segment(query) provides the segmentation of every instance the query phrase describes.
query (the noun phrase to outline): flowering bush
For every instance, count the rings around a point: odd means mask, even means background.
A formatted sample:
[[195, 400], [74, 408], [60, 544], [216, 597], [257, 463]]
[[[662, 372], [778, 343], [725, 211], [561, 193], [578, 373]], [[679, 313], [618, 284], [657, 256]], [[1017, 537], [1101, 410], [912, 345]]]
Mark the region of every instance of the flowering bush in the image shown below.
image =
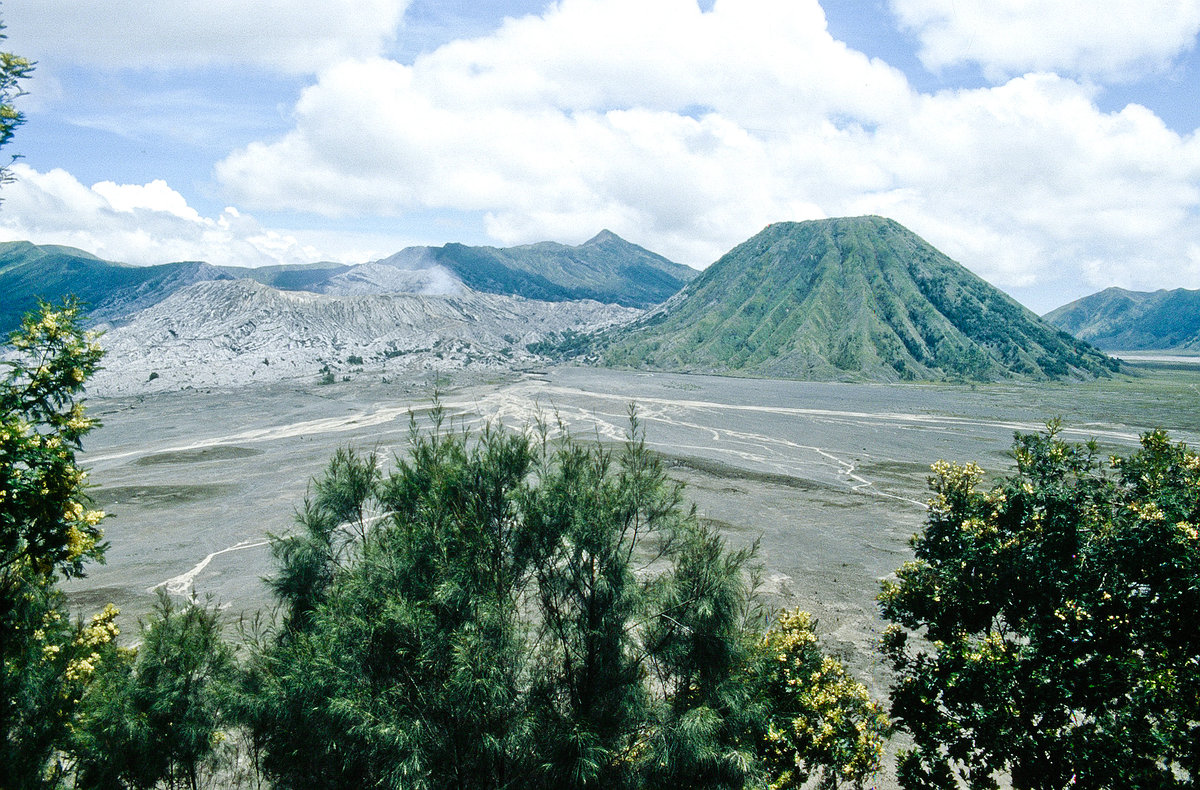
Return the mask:
[[912, 736], [915, 748], [901, 755], [899, 779], [908, 788], [991, 787], [1006, 774], [1014, 787], [1191, 787], [1200, 776], [1200, 633], [1194, 618], [1200, 603], [1200, 456], [1158, 431], [1144, 435], [1139, 452], [1103, 460], [1094, 445], [1063, 442], [1054, 423], [1046, 433], [1017, 436], [1014, 446], [1016, 473], [983, 491], [978, 467], [939, 463], [930, 482], [934, 493], [925, 529], [912, 540], [917, 559], [904, 565], [879, 596], [885, 616], [895, 622], [885, 635], [885, 650], [899, 676], [891, 694], [893, 715]]
[[58, 308], [43, 304], [11, 338], [12, 355], [2, 363], [9, 370], [0, 380], [0, 760], [13, 787], [53, 786], [63, 770], [57, 759], [70, 731], [79, 700], [98, 663], [114, 648], [116, 608], [109, 606], [86, 626], [72, 627], [65, 613], [65, 604], [56, 584], [59, 578], [82, 575], [86, 562], [103, 559], [100, 524], [105, 514], [88, 506], [85, 472], [76, 464], [75, 454], [84, 435], [96, 425], [79, 402], [85, 381], [96, 371], [102, 353], [94, 336], [78, 326], [78, 305], [69, 302]]

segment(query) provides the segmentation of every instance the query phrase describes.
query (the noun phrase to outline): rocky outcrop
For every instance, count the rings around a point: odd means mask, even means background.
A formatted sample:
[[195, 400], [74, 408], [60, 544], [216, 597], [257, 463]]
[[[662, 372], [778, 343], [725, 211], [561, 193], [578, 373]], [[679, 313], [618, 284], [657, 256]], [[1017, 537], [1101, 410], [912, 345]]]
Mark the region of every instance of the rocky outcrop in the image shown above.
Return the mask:
[[455, 295], [337, 295], [279, 291], [251, 280], [201, 282], [182, 288], [104, 335], [105, 369], [96, 376], [89, 391], [102, 396], [195, 387], [225, 387], [300, 378], [314, 381], [369, 371], [385, 374], [407, 371], [469, 368], [502, 369], [544, 362], [525, 346], [564, 331], [590, 331], [632, 320], [642, 311], [589, 301], [551, 303], [468, 291]]

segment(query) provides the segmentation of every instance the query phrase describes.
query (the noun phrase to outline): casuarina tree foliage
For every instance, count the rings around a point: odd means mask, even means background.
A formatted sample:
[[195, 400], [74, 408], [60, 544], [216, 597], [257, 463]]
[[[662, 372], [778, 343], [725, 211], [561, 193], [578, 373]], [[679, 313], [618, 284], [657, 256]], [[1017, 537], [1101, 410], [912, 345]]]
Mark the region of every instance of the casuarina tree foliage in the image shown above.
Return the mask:
[[[875, 770], [884, 724], [856, 683], [829, 684], [819, 712], [781, 677], [781, 665], [810, 659], [767, 635], [753, 585], [753, 549], [731, 550], [682, 504], [681, 491], [647, 447], [635, 414], [628, 440], [618, 451], [551, 436], [546, 427], [520, 434], [489, 427], [476, 437], [451, 429], [439, 407], [429, 430], [413, 429], [408, 453], [386, 477], [375, 455], [339, 452], [298, 514], [298, 533], [273, 542], [279, 569], [272, 582], [283, 608], [280, 626], [262, 636], [247, 671], [242, 705], [266, 774], [280, 788], [757, 787], [782, 774], [827, 769], [831, 779], [862, 779]], [[829, 749], [803, 729], [779, 736], [798, 715], [850, 722], [833, 736], [846, 748]], [[795, 680], [803, 689], [823, 679], [804, 675]]]
[[884, 645], [898, 676], [891, 695], [893, 716], [912, 736], [914, 747], [902, 755], [898, 773], [905, 788], [996, 787], [998, 777], [1008, 776], [1014, 788], [1194, 787], [1200, 772], [1200, 583], [1200, 456], [1158, 431], [1143, 435], [1140, 452], [1104, 462], [1094, 444], [1065, 443], [1054, 424], [1044, 433], [1015, 437], [1016, 472], [983, 491], [979, 467], [938, 464], [930, 481], [934, 494], [926, 527], [914, 540], [916, 559], [902, 567], [880, 596], [885, 616], [894, 621]]
[[228, 736], [225, 723], [231, 720], [229, 702], [236, 674], [232, 647], [222, 639], [222, 621], [216, 609], [191, 600], [179, 607], [162, 590], [148, 622], [142, 624], [140, 646], [135, 650], [119, 650], [99, 667], [83, 698], [70, 747], [77, 787], [148, 790], [158, 786], [195, 790], [218, 769], [217, 748]]

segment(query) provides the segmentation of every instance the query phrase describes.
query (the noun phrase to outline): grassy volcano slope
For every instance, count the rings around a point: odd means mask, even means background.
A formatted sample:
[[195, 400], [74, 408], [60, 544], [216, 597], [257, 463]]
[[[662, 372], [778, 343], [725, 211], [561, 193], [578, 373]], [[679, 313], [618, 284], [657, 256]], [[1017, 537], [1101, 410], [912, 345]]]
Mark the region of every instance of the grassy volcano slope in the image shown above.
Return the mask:
[[89, 303], [100, 300], [114, 287], [124, 287], [142, 281], [147, 273], [132, 268], [117, 267], [85, 252], [68, 247], [38, 246], [28, 242], [9, 242], [0, 245], [0, 290], [4, 295], [0, 308], [0, 330], [5, 336], [19, 325], [22, 316], [36, 307], [38, 300], [58, 302], [66, 295], [72, 294]]
[[202, 279], [220, 279], [229, 277], [206, 264], [195, 262], [170, 263], [154, 266], [134, 266], [106, 261], [76, 248], [51, 245], [41, 246], [22, 241], [0, 243], [0, 293], [5, 294], [0, 307], [0, 334], [5, 336], [19, 325], [22, 315], [36, 307], [38, 300], [60, 302], [67, 294], [80, 298], [87, 310], [98, 311], [105, 318], [118, 317], [128, 310], [136, 310], [157, 302], [178, 288]]
[[876, 216], [773, 224], [728, 253], [671, 300], [631, 326], [616, 330], [603, 340], [601, 360], [615, 366], [797, 378], [883, 380], [965, 378], [983, 380], [1013, 376], [1040, 378], [1106, 375], [1117, 364], [1087, 344], [1061, 332], [894, 221]]
[[573, 246], [550, 242], [507, 248], [477, 247], [455, 244], [406, 252], [405, 260], [418, 252], [453, 272], [469, 287], [479, 291], [551, 301], [591, 299], [605, 303], [644, 308], [664, 301], [697, 276], [698, 272], [624, 240], [609, 231], [603, 231], [583, 245]]
[[1044, 320], [1082, 339], [1102, 348], [1116, 350], [1200, 350], [1200, 291], [1180, 289], [1145, 292], [1129, 291], [1113, 287], [1065, 305], [1045, 315]]

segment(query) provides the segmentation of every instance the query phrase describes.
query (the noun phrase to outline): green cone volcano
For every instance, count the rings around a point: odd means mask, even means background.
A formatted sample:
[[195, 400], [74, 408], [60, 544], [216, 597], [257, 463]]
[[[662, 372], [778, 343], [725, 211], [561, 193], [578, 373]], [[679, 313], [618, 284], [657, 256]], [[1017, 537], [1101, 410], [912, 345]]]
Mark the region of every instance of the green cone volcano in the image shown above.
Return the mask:
[[673, 298], [638, 321], [606, 338], [600, 357], [605, 364], [642, 368], [794, 378], [898, 380], [1092, 377], [1115, 371], [1118, 364], [1087, 344], [1061, 332], [894, 221], [876, 216], [773, 224], [725, 255]]

